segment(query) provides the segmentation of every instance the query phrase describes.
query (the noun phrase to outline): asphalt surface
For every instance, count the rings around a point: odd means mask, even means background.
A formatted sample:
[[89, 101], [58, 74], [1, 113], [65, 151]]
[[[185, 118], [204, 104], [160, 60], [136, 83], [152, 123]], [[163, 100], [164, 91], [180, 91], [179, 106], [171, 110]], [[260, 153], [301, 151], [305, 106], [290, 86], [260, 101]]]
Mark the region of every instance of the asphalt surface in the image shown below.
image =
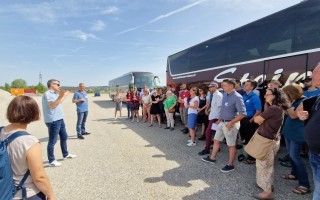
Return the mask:
[[[234, 171], [229, 173], [223, 173], [219, 170], [228, 163], [228, 150], [226, 144], [222, 145], [215, 164], [204, 163], [197, 154], [205, 145], [203, 141], [199, 141], [196, 147], [186, 147], [189, 137], [180, 132], [182, 126], [178, 125], [174, 131], [165, 130], [156, 126], [150, 127], [143, 123], [132, 123], [124, 117], [119, 120], [114, 120], [114, 103], [105, 96], [97, 97], [89, 96], [89, 117], [87, 121], [87, 131], [93, 133], [82, 140], [77, 139], [75, 130], [76, 122], [76, 110], [75, 105], [71, 103], [72, 95], [70, 94], [63, 104], [67, 129], [69, 135], [68, 146], [69, 152], [78, 156], [74, 159], [63, 160], [58, 142], [55, 147], [56, 158], [64, 165], [60, 167], [48, 167], [46, 155], [46, 148], [48, 140], [47, 128], [42, 120], [32, 123], [28, 128], [29, 132], [39, 138], [42, 144], [44, 165], [49, 176], [57, 197], [62, 200], [130, 199], [182, 199], [186, 200], [201, 199], [244, 199], [253, 199], [252, 195], [260, 192], [255, 186], [256, 169], [254, 165], [247, 165], [236, 161]], [[279, 199], [311, 199], [311, 193], [303, 196], [294, 194], [290, 191], [298, 185], [297, 181], [283, 180], [280, 175], [290, 173], [290, 169], [283, 167], [276, 160], [275, 165], [275, 187], [274, 198]], [[0, 124], [4, 125], [8, 123], [5, 119], [5, 108], [11, 98], [2, 92], [0, 96], [0, 104], [1, 108]], [[286, 153], [283, 146], [276, 157], [282, 157]], [[37, 101], [41, 106], [41, 96], [34, 96]], [[123, 108], [123, 115], [126, 116], [126, 108]], [[308, 164], [310, 179], [311, 177], [311, 170]]]

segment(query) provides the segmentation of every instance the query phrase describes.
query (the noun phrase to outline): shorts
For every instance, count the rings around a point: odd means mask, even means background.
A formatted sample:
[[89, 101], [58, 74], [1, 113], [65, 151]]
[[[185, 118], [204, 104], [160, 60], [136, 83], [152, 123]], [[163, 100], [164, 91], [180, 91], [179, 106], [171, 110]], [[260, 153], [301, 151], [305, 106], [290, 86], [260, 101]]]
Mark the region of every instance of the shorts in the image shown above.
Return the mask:
[[189, 114], [188, 115], [188, 120], [187, 118], [188, 122], [188, 128], [195, 129], [197, 126], [197, 119], [198, 115], [193, 113]]
[[122, 102], [116, 102], [115, 110], [117, 111], [121, 111], [122, 107]]
[[221, 142], [226, 138], [227, 145], [230, 146], [236, 146], [237, 137], [240, 126], [240, 122], [233, 124], [230, 131], [227, 129], [226, 124], [229, 122], [223, 122], [221, 121], [218, 125], [214, 138], [214, 140], [220, 141]]

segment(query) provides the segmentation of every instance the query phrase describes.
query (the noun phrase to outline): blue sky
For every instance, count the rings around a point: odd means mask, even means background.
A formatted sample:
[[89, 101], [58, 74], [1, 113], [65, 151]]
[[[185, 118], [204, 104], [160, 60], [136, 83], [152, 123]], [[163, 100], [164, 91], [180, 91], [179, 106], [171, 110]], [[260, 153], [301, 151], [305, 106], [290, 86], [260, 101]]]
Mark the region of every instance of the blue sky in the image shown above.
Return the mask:
[[165, 85], [166, 58], [170, 55], [238, 27], [293, 5], [302, 1], [300, 0], [166, 0], [57, 0], [52, 1], [30, 0], [2, 0], [0, 8], [0, 86], [17, 78], [25, 79], [30, 86], [39, 83], [39, 72], [42, 74], [43, 83], [52, 78], [59, 79], [64, 86], [75, 86], [80, 82], [85, 82], [87, 86], [108, 85], [109, 80], [121, 75], [130, 71], [149, 71], [160, 77], [161, 84]]

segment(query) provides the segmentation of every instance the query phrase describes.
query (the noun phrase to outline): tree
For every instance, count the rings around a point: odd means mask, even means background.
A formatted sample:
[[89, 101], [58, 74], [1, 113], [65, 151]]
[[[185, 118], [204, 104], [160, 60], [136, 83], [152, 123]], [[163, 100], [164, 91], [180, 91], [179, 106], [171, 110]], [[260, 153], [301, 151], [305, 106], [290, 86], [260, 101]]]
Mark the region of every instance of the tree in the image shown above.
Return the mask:
[[37, 92], [40, 93], [44, 93], [46, 90], [47, 89], [46, 86], [42, 85], [44, 84], [39, 83], [36, 87]]
[[25, 80], [21, 79], [15, 79], [11, 84], [11, 88], [27, 88], [27, 84]]
[[11, 88], [9, 84], [10, 83], [5, 83], [4, 90], [8, 92], [10, 92]]

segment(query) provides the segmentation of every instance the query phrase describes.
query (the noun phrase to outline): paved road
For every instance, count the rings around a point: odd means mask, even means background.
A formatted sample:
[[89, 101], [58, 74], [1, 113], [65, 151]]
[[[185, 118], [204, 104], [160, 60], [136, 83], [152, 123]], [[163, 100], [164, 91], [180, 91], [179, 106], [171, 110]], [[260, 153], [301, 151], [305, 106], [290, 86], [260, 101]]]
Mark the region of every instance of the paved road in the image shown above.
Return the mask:
[[[47, 162], [44, 162], [46, 169], [58, 198], [62, 200], [68, 200], [75, 199], [79, 200], [132, 199], [183, 199], [188, 200], [199, 199], [252, 199], [251, 195], [256, 193], [255, 182], [255, 165], [247, 165], [236, 162], [236, 170], [230, 173], [221, 173], [219, 169], [226, 164], [228, 159], [228, 153], [226, 145], [222, 145], [222, 150], [218, 156], [216, 165], [202, 162], [197, 154], [204, 147], [204, 142], [199, 142], [196, 147], [187, 147], [186, 142], [190, 138], [179, 131], [180, 125], [172, 132], [154, 126], [150, 128], [144, 123], [130, 123], [127, 119], [114, 120], [113, 116], [114, 108], [113, 102], [107, 101], [105, 96], [99, 97], [90, 97], [90, 109], [87, 130], [93, 133], [85, 138], [85, 140], [78, 140], [75, 133], [76, 115], [75, 106], [71, 102], [71, 95], [64, 101], [65, 119], [69, 136], [68, 147], [70, 152], [79, 155], [76, 159], [60, 161], [64, 164], [58, 168], [47, 167]], [[283, 173], [289, 173], [289, 169], [280, 166], [277, 161], [276, 165], [275, 194], [276, 199], [311, 199], [311, 195], [299, 196], [292, 193], [291, 190], [298, 182], [282, 180], [279, 176]], [[46, 160], [47, 130], [42, 120], [30, 125], [29, 131], [38, 137], [42, 143], [44, 161]], [[59, 146], [57, 143], [55, 153], [58, 159], [62, 157]], [[3, 113], [1, 113], [0, 122], [4, 121]], [[41, 103], [41, 97], [35, 97], [37, 101]], [[279, 156], [283, 156], [284, 152], [283, 147]]]

